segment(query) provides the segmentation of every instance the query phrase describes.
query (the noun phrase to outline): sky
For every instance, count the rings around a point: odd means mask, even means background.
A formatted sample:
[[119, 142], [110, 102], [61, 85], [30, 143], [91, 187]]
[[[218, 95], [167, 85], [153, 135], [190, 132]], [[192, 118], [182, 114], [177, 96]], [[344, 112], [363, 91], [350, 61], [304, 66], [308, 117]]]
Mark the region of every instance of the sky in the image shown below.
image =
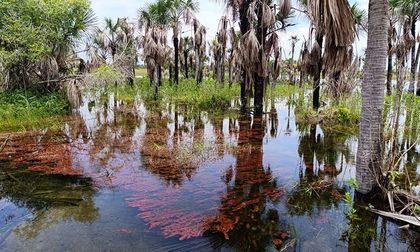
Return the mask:
[[[114, 19], [121, 17], [128, 17], [132, 22], [136, 22], [137, 13], [138, 9], [145, 6], [149, 3], [153, 2], [153, 0], [91, 0], [92, 7], [98, 19], [99, 24], [103, 23], [104, 17], [110, 17]], [[207, 29], [207, 40], [209, 41], [213, 39], [216, 33], [219, 21], [222, 15], [226, 15], [225, 8], [223, 1], [217, 0], [197, 0], [199, 3], [199, 12], [195, 14], [201, 24], [203, 24]], [[292, 22], [296, 24], [296, 26], [288, 27], [286, 31], [280, 33], [280, 44], [287, 56], [290, 57], [290, 44], [289, 40], [292, 35], [297, 35], [300, 40], [297, 44], [296, 51], [300, 51], [301, 44], [303, 37], [308, 37], [309, 25], [308, 20], [302, 14], [296, 13], [296, 16]], [[358, 41], [355, 44], [355, 51], [359, 55], [363, 55], [366, 47], [366, 34], [361, 34]], [[368, 0], [349, 0], [350, 4], [357, 3], [359, 7], [367, 11], [368, 7]], [[183, 29], [185, 31], [184, 36], [192, 29], [188, 26], [184, 26]], [[295, 55], [295, 59], [299, 56]]]

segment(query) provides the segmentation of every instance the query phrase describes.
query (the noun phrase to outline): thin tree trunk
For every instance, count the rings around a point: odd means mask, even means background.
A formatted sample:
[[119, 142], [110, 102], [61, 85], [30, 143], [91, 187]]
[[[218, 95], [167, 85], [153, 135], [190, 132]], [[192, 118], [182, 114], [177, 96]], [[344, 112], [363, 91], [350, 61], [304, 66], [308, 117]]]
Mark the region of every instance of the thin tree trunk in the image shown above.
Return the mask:
[[356, 178], [359, 184], [357, 191], [363, 194], [367, 194], [373, 191], [377, 185], [378, 181], [381, 182], [382, 178], [382, 138], [383, 128], [382, 115], [384, 107], [384, 89], [385, 75], [384, 75], [386, 64], [388, 37], [387, 33], [389, 24], [388, 13], [389, 5], [387, 0], [370, 0], [369, 5], [368, 38], [366, 54], [365, 75], [363, 79], [362, 90], [362, 109], [360, 127], [356, 165]]
[[[420, 56], [420, 41], [418, 44], [416, 56], [415, 60], [414, 71], [414, 80], [415, 82], [416, 71], [419, 64]], [[418, 73], [417, 84], [417, 88], [420, 88], [420, 80], [419, 75], [420, 77], [420, 71], [418, 72], [416, 73]]]
[[188, 76], [188, 54], [185, 50], [184, 52], [184, 56], [185, 66], [185, 71], [184, 69], [185, 73], [185, 77], [186, 79], [190, 78]]
[[[414, 42], [413, 45], [411, 49], [411, 70], [410, 79], [409, 92], [414, 94], [415, 90], [415, 83], [416, 65], [416, 45]], [[412, 19], [411, 32], [414, 38], [416, 37], [416, 18], [412, 17]]]
[[169, 78], [171, 83], [172, 83], [173, 77], [173, 69], [172, 64], [169, 64]]
[[193, 58], [191, 57], [189, 57], [189, 61], [188, 70], [187, 68], [188, 72], [191, 67], [192, 70], [190, 74], [189, 72], [189, 76], [191, 76], [191, 78], [195, 78], [195, 68], [194, 70], [195, 65], [193, 63]]
[[386, 88], [387, 95], [390, 96], [392, 92], [392, 53], [389, 52], [388, 59], [387, 75]]
[[162, 67], [159, 63], [158, 65], [158, 86], [160, 87], [162, 83]]
[[293, 85], [297, 84], [295, 82], [295, 78], [294, 63], [294, 57], [295, 49], [295, 45], [293, 45], [292, 48], [292, 58], [291, 63], [292, 79], [292, 83]]
[[232, 78], [233, 72], [232, 59], [229, 59], [228, 74], [229, 87], [233, 86], [232, 85]]
[[179, 84], [179, 42], [177, 34], [176, 36], [175, 34], [173, 40], [175, 56], [174, 69], [174, 75], [175, 83], [178, 84]]
[[246, 72], [244, 68], [245, 67], [241, 67], [241, 72], [240, 89], [240, 95], [241, 105], [241, 109], [244, 110], [247, 104], [246, 84]]
[[404, 87], [404, 82], [406, 75], [406, 55], [398, 55], [397, 58], [397, 76], [396, 95], [394, 100], [393, 109], [393, 118], [391, 140], [391, 145], [390, 156], [391, 166], [394, 165], [397, 159], [398, 147], [398, 138], [400, 117], [401, 107], [402, 96]]
[[[419, 96], [420, 96], [420, 65], [419, 63], [418, 75], [418, 79], [417, 77], [418, 81], [417, 90], [416, 95]], [[419, 51], [420, 49], [420, 43], [419, 45]]]
[[299, 83], [299, 87], [301, 88], [303, 84], [303, 81], [304, 75], [303, 71], [300, 71]]
[[[321, 80], [322, 62], [322, 58], [317, 62], [318, 68], [314, 76], [313, 91], [313, 107], [316, 111], [320, 106], [320, 88]], [[316, 38], [316, 40], [320, 47], [322, 52], [324, 33], [321, 29], [321, 31], [317, 31]], [[319, 8], [322, 12], [322, 15], [320, 15], [320, 18], [323, 18], [323, 10], [324, 6], [323, 1], [319, 1]]]
[[160, 80], [159, 79], [159, 66], [161, 65], [157, 64], [155, 67], [154, 74], [154, 99], [157, 100], [159, 84]]
[[[322, 62], [322, 58], [320, 59], [318, 63], [318, 68], [316, 72], [314, 77], [313, 92], [313, 107], [316, 111], [320, 106], [320, 94], [321, 76]], [[323, 45], [323, 39], [324, 35], [320, 33], [315, 37], [317, 37], [317, 41], [320, 46], [321, 49]]]

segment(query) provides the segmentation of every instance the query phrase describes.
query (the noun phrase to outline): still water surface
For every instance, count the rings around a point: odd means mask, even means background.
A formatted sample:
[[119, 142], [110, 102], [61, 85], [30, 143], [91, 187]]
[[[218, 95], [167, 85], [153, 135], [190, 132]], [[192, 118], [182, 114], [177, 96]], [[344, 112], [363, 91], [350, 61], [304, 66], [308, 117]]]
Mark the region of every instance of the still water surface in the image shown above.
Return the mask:
[[[111, 94], [105, 99], [98, 99], [94, 96], [85, 96], [83, 105], [67, 118], [60, 130], [41, 129], [25, 133], [11, 133], [11, 140], [0, 157], [0, 251], [7, 251], [275, 251], [418, 251], [420, 247], [420, 235], [417, 231], [400, 230], [398, 224], [371, 214], [364, 209], [364, 204], [354, 192], [349, 182], [355, 175], [355, 152], [357, 148], [357, 137], [342, 130], [334, 130], [318, 125], [303, 125], [295, 122], [293, 109], [286, 100], [276, 99], [271, 101], [266, 113], [261, 117], [229, 112], [225, 115], [211, 116], [204, 111], [196, 111], [182, 105], [170, 104], [157, 108], [136, 99], [131, 103], [119, 101]], [[418, 161], [410, 165], [411, 173], [416, 178], [420, 177], [420, 166]], [[345, 202], [346, 191], [355, 197], [353, 202]], [[420, 155], [418, 148], [412, 151], [416, 161]], [[352, 217], [348, 214], [353, 207], [358, 214]]]

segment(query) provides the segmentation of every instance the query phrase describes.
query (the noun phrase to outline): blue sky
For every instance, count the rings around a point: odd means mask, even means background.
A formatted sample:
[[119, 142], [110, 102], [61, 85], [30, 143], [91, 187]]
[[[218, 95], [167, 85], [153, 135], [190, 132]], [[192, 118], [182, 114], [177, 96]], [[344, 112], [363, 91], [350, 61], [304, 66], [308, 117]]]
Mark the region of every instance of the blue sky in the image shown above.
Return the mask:
[[[136, 22], [137, 10], [141, 7], [143, 7], [154, 0], [91, 0], [92, 6], [98, 18], [98, 22], [103, 22], [105, 17], [110, 17], [115, 19], [118, 17], [128, 17], [132, 22]], [[198, 0], [200, 9], [196, 16], [207, 29], [207, 40], [213, 39], [216, 32], [219, 20], [222, 15], [226, 14], [224, 5], [221, 0]], [[293, 35], [298, 35], [299, 38], [308, 37], [308, 22], [304, 16], [298, 14], [294, 21], [296, 25], [287, 29], [285, 32], [281, 32], [280, 36], [281, 38], [281, 46], [288, 55], [290, 51], [289, 38]], [[361, 55], [363, 53], [366, 46], [366, 36], [362, 34], [359, 40], [356, 44], [355, 50]], [[350, 3], [357, 3], [359, 7], [367, 10], [368, 6], [368, 0], [350, 0]], [[188, 27], [184, 27], [184, 32], [191, 29]], [[297, 46], [297, 51], [300, 51], [300, 42]]]

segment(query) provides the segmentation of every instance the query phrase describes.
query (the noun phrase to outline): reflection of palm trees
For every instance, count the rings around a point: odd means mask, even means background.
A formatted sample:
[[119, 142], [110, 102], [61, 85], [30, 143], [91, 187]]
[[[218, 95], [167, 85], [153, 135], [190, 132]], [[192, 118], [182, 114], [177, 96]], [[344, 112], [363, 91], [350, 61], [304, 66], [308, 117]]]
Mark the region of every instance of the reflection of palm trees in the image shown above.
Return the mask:
[[[351, 151], [346, 140], [351, 136], [347, 134], [342, 134], [329, 129], [322, 129], [322, 133], [317, 134], [317, 125], [303, 126], [298, 124], [298, 128], [301, 132], [301, 136], [299, 142], [298, 152], [305, 165], [305, 173], [312, 173], [316, 171], [316, 169], [320, 169], [320, 172], [334, 176], [335, 176], [342, 172], [342, 165], [345, 160], [349, 160], [351, 155]], [[342, 161], [337, 171], [337, 161]], [[317, 161], [317, 165], [315, 165], [315, 161]]]
[[[195, 154], [197, 148], [204, 146], [204, 126], [197, 115], [183, 116], [179, 113], [179, 107], [175, 106], [174, 111], [163, 111], [155, 112], [151, 111], [145, 120], [147, 125], [145, 131], [141, 148], [143, 163], [148, 170], [157, 175], [172, 185], [180, 185], [185, 178], [191, 179], [198, 165]], [[172, 136], [168, 126], [172, 117], [174, 121], [174, 132]], [[172, 138], [172, 144], [169, 143]]]
[[118, 100], [113, 100], [113, 120], [106, 120], [109, 112], [106, 104], [104, 110], [100, 111], [97, 116], [98, 123], [99, 121], [103, 114], [104, 121], [99, 123], [97, 128], [93, 136], [93, 147], [89, 153], [92, 159], [100, 159], [100, 165], [103, 167], [107, 167], [117, 151], [124, 153], [129, 153], [133, 151], [133, 136], [139, 124], [140, 118], [137, 111], [132, 103], [126, 103], [128, 104], [120, 103], [117, 107]]
[[[344, 160], [349, 160], [351, 151], [347, 143], [348, 135], [342, 134], [326, 129], [323, 130], [323, 134], [317, 134], [317, 125], [296, 125], [301, 132], [301, 136], [299, 142], [298, 152], [303, 162], [304, 166], [301, 170], [300, 176], [301, 178], [299, 183], [292, 192], [288, 200], [288, 205], [291, 213], [298, 214], [311, 213], [314, 207], [337, 205], [338, 201], [341, 200], [345, 190], [340, 188], [335, 183], [334, 178], [342, 172]], [[340, 162], [340, 166], [337, 170], [337, 162]]]
[[262, 251], [269, 243], [274, 241], [280, 244], [282, 239], [288, 237], [286, 232], [279, 232], [278, 227], [279, 217], [276, 209], [267, 209], [267, 203], [271, 201], [275, 201], [279, 198], [283, 191], [277, 187], [276, 182], [273, 178], [270, 169], [264, 169], [263, 164], [263, 151], [262, 147], [264, 135], [263, 121], [261, 116], [255, 117], [251, 126], [250, 118], [246, 116], [241, 116], [239, 123], [239, 130], [238, 148], [236, 158], [236, 170], [229, 169], [224, 177], [227, 188], [226, 194], [222, 196], [218, 214], [207, 222], [204, 229], [218, 233], [210, 238], [215, 246], [220, 246], [220, 244], [226, 242], [231, 246], [241, 251]]

